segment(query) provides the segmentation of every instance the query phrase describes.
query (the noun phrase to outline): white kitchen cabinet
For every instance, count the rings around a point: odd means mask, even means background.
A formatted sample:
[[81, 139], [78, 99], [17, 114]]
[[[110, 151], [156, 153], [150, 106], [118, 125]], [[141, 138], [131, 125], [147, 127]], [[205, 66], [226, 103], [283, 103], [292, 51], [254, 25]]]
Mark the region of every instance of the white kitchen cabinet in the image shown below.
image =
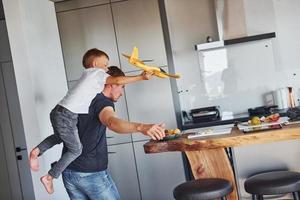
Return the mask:
[[[112, 8], [119, 51], [121, 53], [131, 54], [134, 46], [139, 47], [139, 54], [141, 59], [152, 59], [155, 61], [153, 63], [158, 66], [166, 66], [167, 62], [163, 36], [158, 5], [158, 0], [129, 0], [131, 1], [118, 2], [112, 4]], [[125, 72], [136, 70], [138, 69], [128, 64], [127, 60], [120, 54], [121, 58], [121, 67]]]
[[[133, 122], [154, 123], [165, 123], [167, 129], [173, 129], [177, 128], [174, 108], [171, 89], [170, 82], [170, 78], [161, 79], [154, 76], [151, 80], [138, 82], [133, 84], [130, 84], [125, 87], [129, 118], [129, 120]], [[150, 138], [140, 134], [133, 134], [133, 141], [143, 140], [147, 140]], [[141, 72], [130, 72], [132, 73], [127, 73], [127, 75], [139, 74]], [[166, 66], [163, 70], [167, 71]]]
[[82, 62], [82, 58], [85, 52], [89, 49], [93, 48], [97, 48], [104, 51], [109, 55], [110, 59], [109, 65], [115, 65], [119, 66], [118, 54], [113, 25], [110, 4], [105, 5], [97, 6], [93, 7], [62, 12], [57, 13], [57, 16], [62, 46], [67, 77], [68, 81], [78, 80], [83, 70]]
[[182, 156], [180, 152], [171, 152], [152, 154], [145, 154], [143, 146], [146, 142], [135, 142], [134, 147], [137, 165], [138, 175], [141, 190], [142, 198], [144, 200], [151, 200], [155, 199], [160, 200], [173, 200], [173, 189], [181, 183], [185, 182], [184, 166], [183, 165]]
[[136, 168], [135, 164], [135, 160], [132, 145], [132, 143], [128, 143], [126, 144], [113, 145], [108, 147], [109, 154], [108, 155], [109, 164], [108, 169], [117, 187], [120, 194], [122, 200], [141, 200]]
[[5, 20], [0, 20], [0, 62], [4, 62], [11, 61], [11, 57], [9, 41], [8, 36]]

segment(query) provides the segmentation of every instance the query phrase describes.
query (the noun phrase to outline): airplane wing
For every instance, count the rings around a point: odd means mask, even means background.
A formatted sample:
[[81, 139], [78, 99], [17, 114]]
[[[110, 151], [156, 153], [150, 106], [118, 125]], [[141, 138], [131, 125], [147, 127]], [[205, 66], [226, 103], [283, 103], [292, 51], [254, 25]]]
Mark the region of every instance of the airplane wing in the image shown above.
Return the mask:
[[153, 72], [155, 73], [153, 74], [161, 78], [165, 78], [169, 77], [174, 78], [180, 78], [180, 75], [178, 74], [168, 74], [166, 71], [161, 68], [158, 69], [160, 69], [159, 73], [158, 71]]
[[130, 56], [123, 53], [121, 54], [128, 59], [130, 59]]
[[178, 74], [170, 74], [162, 72], [159, 72], [160, 76], [159, 74], [159, 77], [164, 78], [169, 77], [178, 79], [176, 78], [180, 78], [180, 75]]
[[[177, 78], [180, 78], [180, 74], [167, 74], [167, 73], [163, 73], [165, 75], [169, 77], [178, 79]], [[162, 72], [161, 72], [162, 73]]]

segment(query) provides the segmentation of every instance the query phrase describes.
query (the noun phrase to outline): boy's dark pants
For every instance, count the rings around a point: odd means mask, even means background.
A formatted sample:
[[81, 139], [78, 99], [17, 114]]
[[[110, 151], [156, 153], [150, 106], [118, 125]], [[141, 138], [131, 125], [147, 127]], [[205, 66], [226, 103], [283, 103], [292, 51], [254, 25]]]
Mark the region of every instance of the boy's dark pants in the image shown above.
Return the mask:
[[79, 138], [78, 131], [77, 127], [78, 115], [59, 105], [58, 105], [50, 112], [50, 118], [52, 126], [53, 126], [54, 134], [48, 137], [37, 146], [40, 151], [40, 156], [47, 150], [57, 144], [63, 142], [67, 150], [55, 164], [51, 168], [48, 173], [54, 178], [58, 178], [62, 172], [66, 169], [66, 167], [80, 155], [82, 151], [82, 146]]

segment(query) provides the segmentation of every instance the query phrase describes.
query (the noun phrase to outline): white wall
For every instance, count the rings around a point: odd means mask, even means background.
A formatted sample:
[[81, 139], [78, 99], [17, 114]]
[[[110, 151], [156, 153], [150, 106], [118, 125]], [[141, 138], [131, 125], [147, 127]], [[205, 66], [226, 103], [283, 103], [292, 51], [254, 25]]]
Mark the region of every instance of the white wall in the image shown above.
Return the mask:
[[248, 35], [253, 35], [270, 32], [275, 32], [275, 15], [274, 11], [273, 0], [263, 0], [265, 1], [257, 0], [243, 0], [244, 6], [246, 24], [247, 32]]
[[[217, 105], [221, 105], [221, 110], [232, 111], [236, 113], [247, 112], [247, 108], [264, 105], [263, 94], [282, 87], [293, 86], [296, 99], [299, 99], [300, 94], [299, 90], [300, 80], [298, 77], [300, 72], [300, 60], [296, 58], [300, 51], [300, 40], [297, 38], [300, 33], [300, 24], [296, 22], [300, 15], [297, 11], [300, 9], [300, 2], [296, 0], [268, 0], [264, 1], [256, 0], [244, 0], [247, 34], [250, 35], [260, 34], [268, 32], [276, 32], [276, 38], [274, 39], [228, 46], [227, 48], [227, 63], [224, 63], [226, 69], [215, 72], [210, 70], [216, 67], [212, 65], [209, 69], [201, 67], [202, 61], [198, 59], [197, 53], [193, 48], [195, 44], [204, 43], [205, 36], [212, 33], [215, 21], [210, 19], [209, 17], [213, 18], [214, 10], [208, 8], [205, 1], [189, 1], [188, 3], [177, 0], [167, 0], [166, 3], [174, 61], [176, 72], [182, 72], [182, 78], [177, 81], [179, 91], [183, 91], [179, 94], [182, 110], [189, 110], [194, 108]], [[219, 96], [211, 95], [206, 85], [210, 85], [215, 84], [215, 89], [220, 91]], [[227, 73], [227, 83], [223, 80], [216, 80], [222, 76]], [[225, 87], [228, 82], [232, 86], [229, 90], [225, 92]], [[213, 60], [218, 60], [221, 58], [217, 56]], [[209, 81], [205, 78], [209, 75]]]
[[[53, 3], [49, 1], [31, 0], [24, 1], [22, 0], [3, 0], [3, 4], [4, 8], [8, 32], [18, 91], [21, 110], [26, 140], [28, 149], [31, 149], [39, 143], [44, 138], [52, 133], [49, 116], [51, 110], [67, 91], [67, 85], [60, 43], [54, 7]], [[60, 180], [55, 182], [55, 188], [56, 192], [50, 196], [46, 193], [38, 178], [49, 171], [50, 163], [60, 157], [60, 148], [55, 148], [41, 158], [41, 169], [39, 173], [32, 173], [35, 195], [35, 199], [68, 199]]]
[[[290, 75], [292, 72], [296, 72], [298, 76], [297, 75], [299, 81], [299, 74], [300, 76], [299, 70], [300, 62], [299, 58], [300, 46], [299, 33], [300, 35], [300, 24], [298, 21], [300, 18], [299, 10], [300, 8], [300, 1], [296, 0], [273, 0], [274, 5], [275, 17], [276, 32], [278, 36], [278, 47], [276, 50], [279, 57], [278, 64], [284, 72]], [[299, 82], [297, 82], [297, 83], [299, 87]]]

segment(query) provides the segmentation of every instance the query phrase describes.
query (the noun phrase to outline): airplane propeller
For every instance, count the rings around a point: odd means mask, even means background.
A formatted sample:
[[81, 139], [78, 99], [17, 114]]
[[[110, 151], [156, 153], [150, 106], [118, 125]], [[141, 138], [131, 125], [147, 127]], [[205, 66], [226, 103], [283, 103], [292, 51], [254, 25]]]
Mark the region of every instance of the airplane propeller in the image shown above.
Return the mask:
[[140, 60], [143, 62], [153, 62], [155, 60]]

